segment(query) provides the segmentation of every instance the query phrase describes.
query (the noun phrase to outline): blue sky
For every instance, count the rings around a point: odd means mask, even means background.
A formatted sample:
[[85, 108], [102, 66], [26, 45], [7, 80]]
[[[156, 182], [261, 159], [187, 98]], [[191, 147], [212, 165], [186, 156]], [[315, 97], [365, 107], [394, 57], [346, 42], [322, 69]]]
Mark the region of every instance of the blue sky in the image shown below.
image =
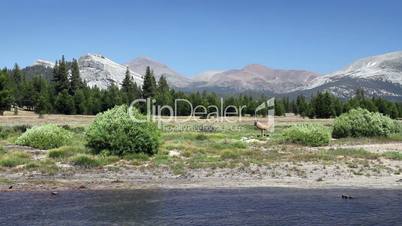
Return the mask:
[[16, 61], [22, 66], [30, 65], [39, 58], [55, 61], [63, 54], [69, 59], [88, 53], [100, 53], [120, 63], [124, 63], [138, 56], [147, 56], [164, 63], [184, 74], [191, 75], [210, 69], [221, 69], [240, 68], [247, 64], [258, 63], [274, 68], [295, 69], [304, 69], [322, 73], [330, 72], [341, 68], [358, 58], [393, 51], [402, 50], [402, 1], [398, 0], [338, 0], [334, 1], [314, 0], [299, 1], [295, 0], [262, 1], [238, 0], [145, 0], [141, 1], [71, 0], [66, 1], [58, 0], [1, 0], [0, 5], [0, 66], [11, 67]]

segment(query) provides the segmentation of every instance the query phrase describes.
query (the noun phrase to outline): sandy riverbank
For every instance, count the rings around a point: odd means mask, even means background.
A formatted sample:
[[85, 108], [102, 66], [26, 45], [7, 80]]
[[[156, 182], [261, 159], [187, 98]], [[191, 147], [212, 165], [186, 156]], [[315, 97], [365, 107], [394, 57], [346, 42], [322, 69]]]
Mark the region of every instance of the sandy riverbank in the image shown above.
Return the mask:
[[166, 189], [215, 188], [235, 188], [258, 187], [285, 187], [311, 189], [352, 188], [383, 189], [402, 189], [402, 175], [364, 176], [348, 176], [344, 175], [320, 177], [314, 177], [310, 175], [302, 177], [292, 176], [280, 176], [274, 177], [257, 173], [249, 175], [231, 170], [223, 169], [216, 173], [206, 172], [198, 172], [184, 176], [165, 175], [164, 177], [158, 176], [151, 173], [146, 173], [140, 174], [131, 172], [119, 173], [79, 173], [69, 176], [44, 176], [22, 175], [15, 174], [7, 175], [1, 175], [2, 180], [0, 187], [0, 192], [25, 191], [49, 191], [72, 190], [104, 190], [127, 189], [151, 189], [162, 188]]

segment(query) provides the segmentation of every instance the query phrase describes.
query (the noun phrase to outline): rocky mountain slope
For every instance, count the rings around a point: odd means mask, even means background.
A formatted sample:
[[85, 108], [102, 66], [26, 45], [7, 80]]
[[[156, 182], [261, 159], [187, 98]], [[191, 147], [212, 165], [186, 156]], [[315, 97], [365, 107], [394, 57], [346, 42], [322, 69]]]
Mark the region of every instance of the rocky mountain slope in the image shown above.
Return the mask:
[[53, 68], [55, 64], [52, 62], [45, 60], [39, 59], [31, 66], [42, 66], [48, 68]]
[[[78, 61], [80, 72], [82, 79], [86, 81], [88, 85], [92, 87], [96, 85], [98, 87], [102, 89], [106, 88], [112, 84], [121, 85], [126, 73], [127, 67], [117, 63], [101, 55], [91, 54], [87, 54], [87, 55], [80, 57]], [[137, 85], [142, 85], [143, 81], [142, 75], [136, 72], [130, 70], [130, 73]]]
[[[120, 86], [125, 76], [127, 66], [117, 63], [109, 59], [104, 56], [97, 54], [87, 54], [78, 58], [78, 63], [80, 71], [81, 78], [91, 87], [96, 86], [101, 89], [105, 89], [113, 84]], [[44, 60], [38, 59], [34, 64], [23, 69], [28, 78], [35, 76], [39, 74], [43, 75], [46, 79], [51, 80], [52, 78], [52, 68], [54, 67], [54, 63]], [[133, 78], [137, 85], [142, 85], [143, 81], [143, 75], [131, 70], [130, 69], [130, 74]]]
[[391, 97], [402, 97], [402, 51], [399, 51], [360, 59], [343, 69], [330, 74], [318, 77], [314, 79], [305, 85], [292, 90], [293, 92], [302, 93], [310, 93], [325, 90], [327, 90], [340, 97], [348, 97], [352, 96], [357, 88], [361, 88], [365, 90], [368, 95]]
[[[131, 74], [138, 85], [143, 84], [143, 76], [147, 66], [151, 67], [158, 80], [161, 75], [165, 75], [170, 85], [177, 89], [187, 91], [200, 91], [204, 90], [213, 91], [221, 94], [236, 93], [248, 93], [284, 96], [293, 96], [302, 94], [308, 96], [317, 92], [327, 90], [340, 97], [346, 98], [352, 96], [357, 88], [363, 88], [369, 96], [380, 96], [393, 99], [402, 99], [402, 51], [360, 59], [343, 69], [327, 75], [321, 76], [312, 72], [300, 70], [286, 70], [274, 69], [258, 64], [251, 64], [240, 69], [207, 71], [191, 78], [180, 74], [166, 65], [145, 57], [135, 59], [124, 65], [115, 62], [101, 55], [90, 54], [80, 57], [78, 61], [82, 78], [91, 86], [97, 86], [103, 89], [113, 84], [120, 85], [124, 77], [127, 67], [129, 67]], [[46, 77], [49, 77], [53, 63], [43, 60], [39, 60], [32, 66], [24, 69], [26, 73], [33, 73], [46, 72]]]
[[156, 79], [158, 79], [163, 75], [166, 77], [168, 82], [171, 86], [179, 88], [188, 86], [190, 85], [192, 81], [188, 78], [180, 74], [166, 65], [146, 57], [139, 57], [132, 60], [125, 64], [131, 69], [129, 70], [131, 70], [143, 75], [144, 75], [147, 67], [148, 65], [154, 72], [154, 76], [155, 74]]
[[287, 70], [273, 69], [257, 64], [250, 64], [241, 69], [237, 69], [220, 72], [211, 72], [205, 73], [198, 77], [195, 77], [191, 88], [196, 89], [208, 89], [212, 87], [234, 91], [238, 92], [254, 90], [255, 91], [266, 91], [276, 93], [285, 93], [289, 91], [308, 84], [312, 80], [318, 76], [318, 74], [311, 72], [299, 70]]

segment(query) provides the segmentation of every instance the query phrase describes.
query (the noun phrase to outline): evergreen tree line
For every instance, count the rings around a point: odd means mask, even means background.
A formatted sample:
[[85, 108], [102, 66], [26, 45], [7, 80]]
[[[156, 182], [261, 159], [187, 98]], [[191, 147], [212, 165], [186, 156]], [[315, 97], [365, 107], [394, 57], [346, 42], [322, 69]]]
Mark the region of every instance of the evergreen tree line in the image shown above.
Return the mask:
[[[164, 75], [157, 81], [151, 68], [147, 67], [142, 87], [138, 86], [134, 81], [128, 69], [121, 84], [114, 84], [103, 90], [96, 87], [90, 87], [81, 79], [77, 60], [73, 59], [72, 62], [67, 62], [63, 57], [57, 61], [53, 70], [53, 78], [50, 82], [40, 75], [27, 79], [17, 64], [10, 70], [4, 69], [0, 71], [0, 113], [9, 110], [11, 106], [17, 106], [24, 109], [34, 111], [41, 115], [46, 113], [69, 114], [82, 114], [93, 115], [111, 108], [116, 105], [129, 104], [134, 100], [140, 98], [152, 98], [156, 100], [156, 105], [166, 105], [175, 106], [175, 99], [185, 99], [190, 101], [194, 107], [198, 105], [208, 106], [213, 105], [221, 107], [221, 97], [212, 92], [202, 92], [184, 93], [170, 88]], [[345, 101], [338, 98], [328, 92], [319, 92], [309, 98], [301, 95], [292, 101], [288, 97], [275, 100], [275, 115], [282, 115], [289, 113], [294, 113], [304, 117], [317, 118], [328, 118], [335, 117], [354, 108], [361, 107], [373, 112], [380, 112], [393, 118], [402, 117], [402, 103], [393, 102], [377, 97], [370, 98], [365, 96], [363, 90], [357, 90], [354, 97]], [[267, 100], [267, 96], [254, 97], [246, 95], [233, 95], [223, 99], [223, 105], [246, 106], [242, 111], [242, 115], [254, 115], [256, 107]], [[182, 103], [177, 105], [177, 115], [190, 115], [190, 105]], [[140, 109], [145, 112], [145, 105], [141, 105]], [[212, 108], [207, 112], [214, 112], [217, 110]], [[259, 113], [264, 114], [264, 110]]]
[[307, 99], [304, 95], [297, 96], [296, 100], [289, 100], [289, 98], [278, 99], [275, 107], [277, 115], [281, 115], [287, 112], [311, 118], [334, 118], [354, 108], [363, 108], [373, 112], [379, 112], [394, 118], [402, 118], [402, 103], [389, 101], [380, 97], [366, 97], [363, 89], [357, 89], [355, 96], [347, 100], [343, 100], [335, 96], [329, 92], [319, 92]]

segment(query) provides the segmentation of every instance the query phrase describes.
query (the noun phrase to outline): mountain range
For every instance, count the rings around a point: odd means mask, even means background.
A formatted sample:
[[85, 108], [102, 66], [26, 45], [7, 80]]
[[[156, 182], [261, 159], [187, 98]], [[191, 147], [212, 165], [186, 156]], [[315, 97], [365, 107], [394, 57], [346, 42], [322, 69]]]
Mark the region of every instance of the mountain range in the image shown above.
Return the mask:
[[[250, 64], [239, 69], [219, 70], [211, 70], [192, 77], [181, 74], [164, 64], [146, 57], [139, 57], [123, 64], [117, 63], [99, 54], [88, 54], [79, 58], [78, 62], [82, 78], [91, 86], [97, 86], [102, 89], [109, 87], [112, 83], [120, 85], [128, 67], [135, 82], [141, 86], [147, 65], [151, 67], [157, 79], [164, 74], [170, 86], [183, 91], [213, 91], [221, 94], [253, 92], [261, 94], [282, 96], [310, 95], [320, 91], [329, 91], [335, 95], [344, 98], [352, 96], [357, 88], [364, 89], [368, 95], [402, 100], [402, 51], [398, 51], [360, 59], [341, 70], [324, 75], [304, 70], [287, 70], [270, 68], [260, 64]], [[45, 60], [38, 60], [29, 70], [41, 68], [44, 70], [52, 68], [54, 64]]]

